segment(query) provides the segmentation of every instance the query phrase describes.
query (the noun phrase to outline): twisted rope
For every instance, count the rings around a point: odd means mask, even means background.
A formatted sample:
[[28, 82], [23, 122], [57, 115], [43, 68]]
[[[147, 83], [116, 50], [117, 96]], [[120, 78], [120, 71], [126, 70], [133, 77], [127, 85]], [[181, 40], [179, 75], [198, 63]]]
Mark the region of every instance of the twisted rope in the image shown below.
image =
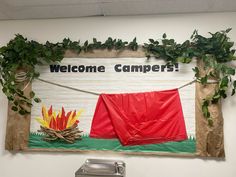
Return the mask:
[[32, 76], [31, 78], [28, 78], [27, 73], [23, 71], [21, 72], [19, 72], [15, 74], [15, 82], [17, 83], [21, 83], [26, 81], [27, 79], [28, 81], [27, 83], [22, 90], [23, 91], [28, 87], [32, 80]]
[[88, 91], [80, 89], [79, 89], [72, 87], [63, 85], [53, 82], [38, 78], [36, 79], [42, 82], [46, 83], [60, 87], [65, 88], [72, 90], [81, 92], [90, 94], [95, 95], [100, 95], [100, 93], [92, 92], [93, 91]]
[[[94, 95], [100, 95], [100, 93], [84, 90], [68, 86], [67, 86], [50, 81], [39, 78], [36, 79], [38, 80], [45, 83], [57, 86], [59, 87], [68, 89], [81, 92]], [[20, 72], [15, 75], [16, 81], [18, 83], [23, 82], [28, 79], [27, 74], [26, 72]], [[187, 86], [191, 85], [196, 82], [198, 82], [196, 78], [195, 80], [193, 80], [177, 88], [180, 89], [181, 89]], [[208, 79], [207, 84], [214, 84], [220, 82], [216, 80], [209, 80]], [[22, 90], [23, 91], [28, 87], [32, 80], [32, 79], [31, 77], [25, 86]]]

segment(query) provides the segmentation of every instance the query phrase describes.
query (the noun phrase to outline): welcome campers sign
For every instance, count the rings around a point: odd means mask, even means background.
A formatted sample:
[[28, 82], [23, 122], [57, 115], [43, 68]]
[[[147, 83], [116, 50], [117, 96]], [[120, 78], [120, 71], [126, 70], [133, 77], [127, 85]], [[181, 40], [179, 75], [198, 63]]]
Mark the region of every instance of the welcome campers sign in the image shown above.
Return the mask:
[[[117, 72], [140, 72], [144, 73], [151, 72], [163, 72], [167, 71], [168, 72], [179, 71], [178, 64], [178, 63], [174, 65], [172, 64], [165, 65], [167, 64], [157, 65], [158, 64], [150, 65], [129, 65], [115, 64], [114, 67], [114, 71]], [[106, 70], [105, 66], [103, 65], [96, 66], [92, 65], [87, 65], [89, 66], [83, 65], [72, 65], [68, 64], [70, 65], [50, 65], [50, 72], [77, 72], [81, 73], [86, 72], [105, 72]]]
[[[39, 104], [35, 104], [32, 108], [30, 117], [26, 117], [24, 127], [30, 126], [29, 131], [23, 142], [28, 142], [22, 145], [18, 149], [34, 151], [102, 151], [106, 152], [109, 151], [138, 154], [154, 154], [180, 156], [209, 156], [224, 157], [223, 142], [220, 150], [211, 150], [209, 153], [209, 141], [211, 142], [213, 149], [217, 142], [209, 140], [209, 135], [210, 128], [202, 115], [198, 97], [202, 97], [205, 93], [199, 91], [201, 86], [196, 85], [197, 90], [195, 95], [195, 84], [190, 84], [180, 89], [180, 87], [192, 81], [194, 77], [192, 69], [197, 63], [193, 63], [187, 66], [182, 64], [167, 65], [161, 60], [141, 58], [137, 56], [117, 58], [112, 58], [118, 56], [105, 53], [103, 58], [99, 52], [99, 57], [87, 58], [84, 56], [69, 58], [64, 58], [60, 64], [52, 64], [48, 66], [39, 66], [40, 80], [33, 82], [32, 88], [43, 101]], [[11, 121], [19, 115], [14, 115], [9, 109], [8, 130], [13, 127]], [[6, 147], [10, 147], [11, 141], [8, 134], [6, 140]], [[218, 113], [216, 119], [221, 120], [222, 116]], [[214, 108], [214, 112], [220, 109]]]

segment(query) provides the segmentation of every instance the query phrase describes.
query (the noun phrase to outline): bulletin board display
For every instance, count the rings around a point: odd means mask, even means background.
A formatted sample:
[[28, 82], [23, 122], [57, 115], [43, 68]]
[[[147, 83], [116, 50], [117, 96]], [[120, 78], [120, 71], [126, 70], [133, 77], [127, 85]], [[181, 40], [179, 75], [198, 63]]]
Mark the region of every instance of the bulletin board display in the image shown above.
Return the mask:
[[[65, 57], [60, 64], [54, 63], [36, 68], [40, 73], [40, 77], [36, 80], [24, 91], [27, 96], [33, 89], [43, 101], [31, 107], [31, 115], [21, 116], [11, 110], [9, 105], [6, 141], [6, 149], [11, 150], [38, 151], [85, 152], [109, 152], [148, 155], [148, 154], [157, 155], [203, 157], [224, 157], [223, 122], [220, 103], [208, 107], [214, 121], [214, 126], [209, 126], [202, 113], [202, 98], [213, 93], [218, 84], [208, 84], [204, 86], [194, 81], [194, 75], [191, 69], [197, 66], [203, 68], [202, 63], [198, 61], [187, 65], [181, 64], [167, 64], [160, 59], [147, 59], [144, 52], [140, 50], [131, 52], [125, 50], [121, 52], [104, 50], [96, 50], [90, 53], [82, 53], [78, 55], [70, 52], [66, 53]], [[18, 121], [20, 117], [22, 121]]]

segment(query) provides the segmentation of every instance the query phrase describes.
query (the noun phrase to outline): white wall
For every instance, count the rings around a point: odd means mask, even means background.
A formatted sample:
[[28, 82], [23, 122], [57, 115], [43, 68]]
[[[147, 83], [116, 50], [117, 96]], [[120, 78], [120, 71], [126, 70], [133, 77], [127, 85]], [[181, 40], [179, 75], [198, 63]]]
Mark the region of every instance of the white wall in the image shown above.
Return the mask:
[[[32, 177], [73, 177], [74, 173], [87, 158], [111, 158], [124, 160], [127, 164], [127, 177], [223, 177], [236, 177], [236, 170], [235, 166], [236, 162], [236, 116], [236, 97], [228, 99], [224, 102], [223, 106], [225, 122], [225, 140], [226, 160], [221, 161], [206, 159], [178, 158], [166, 157], [153, 157], [116, 155], [106, 153], [102, 154], [96, 153], [85, 154], [67, 153], [21, 153], [13, 154], [4, 150], [4, 143], [7, 113], [7, 101], [4, 95], [0, 92], [0, 177]], [[194, 29], [199, 29], [200, 34], [205, 34], [209, 31], [213, 32], [215, 31], [232, 27], [233, 31], [229, 34], [232, 40], [236, 41], [236, 13], [217, 13], [215, 14], [199, 14], [177, 15], [148, 16], [128, 17], [104, 17], [72, 19], [42, 20], [0, 21], [0, 46], [5, 44], [17, 33], [23, 34], [29, 38], [42, 42], [48, 40], [54, 42], [59, 41], [65, 37], [69, 37], [74, 40], [81, 39], [82, 41], [96, 37], [101, 40], [105, 40], [109, 36], [119, 38], [126, 40], [130, 40], [137, 36], [139, 43], [146, 42], [148, 38], [160, 38], [165, 31], [171, 37], [175, 38], [179, 42], [188, 38]]]

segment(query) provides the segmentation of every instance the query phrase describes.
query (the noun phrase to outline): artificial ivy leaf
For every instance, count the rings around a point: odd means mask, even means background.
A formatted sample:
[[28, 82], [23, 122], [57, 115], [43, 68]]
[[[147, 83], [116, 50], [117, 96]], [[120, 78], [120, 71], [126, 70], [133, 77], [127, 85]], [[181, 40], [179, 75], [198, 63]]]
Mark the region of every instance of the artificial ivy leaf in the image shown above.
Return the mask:
[[19, 102], [20, 101], [16, 100], [13, 102], [15, 106], [18, 106]]
[[197, 79], [200, 75], [200, 72], [198, 67], [193, 68], [191, 69], [195, 72], [195, 76]]
[[190, 38], [191, 38], [192, 40], [197, 33], [197, 32], [196, 28], [193, 32], [193, 33]]
[[78, 46], [75, 51], [79, 54], [81, 51], [82, 50], [80, 46]]
[[235, 69], [229, 67], [225, 69], [225, 73], [231, 75], [235, 75]]
[[52, 55], [52, 51], [49, 51], [49, 50], [45, 52], [45, 54], [47, 57], [51, 57]]
[[67, 44], [71, 41], [70, 40], [69, 38], [64, 38], [62, 42], [64, 45], [69, 45]]
[[215, 73], [211, 71], [209, 74], [209, 76], [214, 77], [216, 77]]
[[22, 115], [29, 114], [30, 112], [25, 109], [25, 108], [20, 105], [19, 106], [20, 109], [19, 114], [21, 110]]
[[15, 90], [19, 93], [17, 94], [23, 95], [24, 93], [22, 90], [18, 89]]
[[35, 96], [35, 92], [31, 91], [30, 94], [30, 98], [33, 98]]
[[191, 58], [185, 57], [179, 57], [178, 56], [177, 61], [184, 63], [189, 63], [193, 60]]
[[88, 47], [88, 41], [87, 39], [84, 43], [85, 48], [87, 45]]
[[3, 93], [6, 93], [8, 89], [5, 87], [2, 88]]
[[22, 109], [20, 111], [19, 109], [19, 114], [23, 116], [24, 115], [26, 115], [26, 111]]
[[186, 59], [185, 57], [185, 63], [187, 63], [187, 64], [191, 62], [192, 60], [192, 59], [187, 57]]
[[221, 89], [225, 89], [225, 86], [227, 89], [229, 80], [227, 76], [223, 77], [221, 80], [220, 87]]
[[32, 107], [33, 105], [34, 104], [28, 102], [26, 103], [28, 107]]
[[136, 41], [136, 36], [131, 43], [130, 41], [129, 45], [128, 43], [128, 48], [133, 49], [131, 50], [136, 51], [138, 49], [138, 45]]
[[40, 103], [41, 101], [41, 99], [39, 98], [34, 98], [34, 100], [36, 103]]
[[[184, 57], [178, 57], [177, 60], [179, 62], [184, 63], [185, 59]], [[193, 68], [193, 70], [194, 70], [194, 69]]]
[[148, 40], [152, 43], [156, 42], [152, 39], [150, 39]]
[[21, 100], [18, 100], [19, 104], [21, 105], [27, 102], [27, 101], [23, 99], [19, 99]]
[[165, 32], [162, 37], [163, 37], [165, 40], [167, 36]]
[[221, 97], [221, 96], [217, 91], [212, 98], [211, 102], [213, 103], [211, 104], [215, 104], [219, 102], [218, 101]]
[[236, 90], [236, 79], [233, 83], [233, 86]]
[[215, 99], [219, 99], [220, 98], [220, 94], [217, 93], [213, 98]]
[[13, 101], [14, 100], [13, 96], [9, 96], [7, 97], [9, 101]]
[[229, 48], [233, 47], [234, 43], [235, 42], [228, 42], [226, 43], [227, 47], [228, 48]]
[[97, 43], [97, 39], [95, 38], [93, 38], [93, 43]]
[[211, 128], [213, 125], [213, 119], [212, 118], [208, 118], [207, 120], [208, 122], [208, 124]]
[[16, 112], [17, 110], [18, 112], [18, 108], [16, 106], [12, 106], [11, 109]]
[[208, 76], [206, 74], [205, 77], [200, 78], [201, 85], [202, 84], [204, 84], [202, 85], [207, 84], [208, 78]]
[[204, 117], [209, 118], [210, 116], [209, 109], [208, 111], [208, 106], [209, 104], [207, 100], [205, 100], [202, 105], [202, 110]]
[[224, 89], [220, 90], [220, 92], [219, 92], [222, 98], [223, 96], [224, 100], [227, 96], [225, 89], [226, 91], [225, 87]]
[[229, 33], [232, 29], [233, 28], [229, 28], [224, 31], [227, 33]]
[[232, 93], [231, 95], [232, 97], [235, 93], [235, 89], [232, 89]]
[[[231, 49], [231, 54], [234, 55], [234, 54], [236, 50], [234, 48], [232, 51]], [[231, 56], [233, 57], [235, 56]]]

